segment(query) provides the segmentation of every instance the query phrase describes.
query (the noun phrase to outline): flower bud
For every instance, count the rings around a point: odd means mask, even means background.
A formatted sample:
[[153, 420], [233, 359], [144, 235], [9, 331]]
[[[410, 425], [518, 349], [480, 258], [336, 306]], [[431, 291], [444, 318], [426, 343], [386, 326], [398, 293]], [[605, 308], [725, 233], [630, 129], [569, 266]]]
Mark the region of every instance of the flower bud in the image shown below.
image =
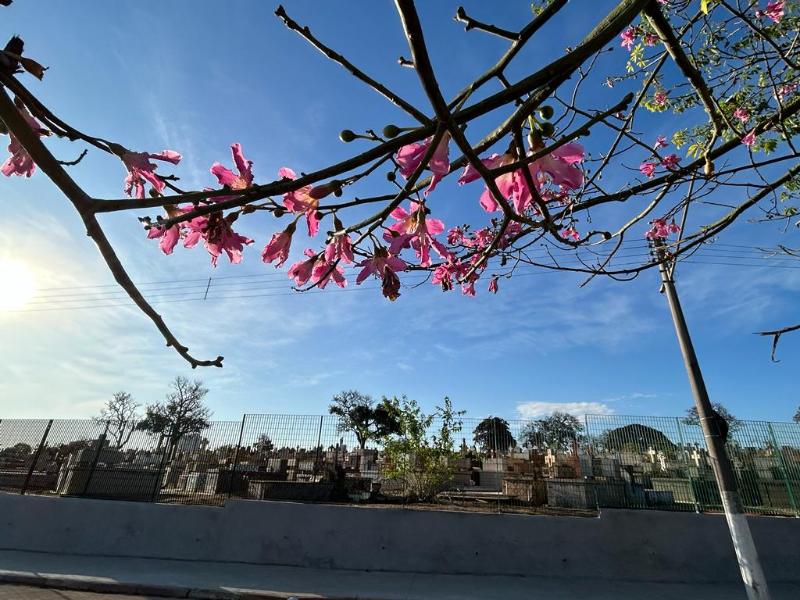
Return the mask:
[[555, 132], [555, 128], [552, 123], [546, 122], [540, 125], [540, 131], [544, 137], [552, 137]]
[[396, 179], [396, 173], [393, 171], [389, 171], [388, 173], [387, 171], [386, 177], [388, 181], [395, 181]]
[[354, 141], [357, 136], [352, 130], [346, 129], [340, 132], [339, 137], [342, 142], [348, 143]]
[[543, 106], [539, 107], [538, 111], [540, 115], [543, 119], [548, 120], [552, 118], [554, 114], [554, 109], [548, 105]]
[[401, 129], [395, 125], [389, 124], [384, 127], [382, 131], [383, 135], [388, 138], [393, 138], [401, 133]]

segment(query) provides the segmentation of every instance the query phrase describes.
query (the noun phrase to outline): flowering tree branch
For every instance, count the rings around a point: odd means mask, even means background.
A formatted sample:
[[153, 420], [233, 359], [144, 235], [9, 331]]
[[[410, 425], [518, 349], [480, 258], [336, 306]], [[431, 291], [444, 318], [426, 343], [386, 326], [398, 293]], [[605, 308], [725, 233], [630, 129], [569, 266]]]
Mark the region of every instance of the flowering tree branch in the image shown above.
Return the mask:
[[[158, 172], [158, 164], [177, 165], [183, 157], [173, 149], [154, 153], [129, 150], [123, 143], [90, 135], [60, 118], [19, 81], [25, 72], [41, 79], [45, 69], [24, 55], [22, 40], [14, 37], [0, 54], [0, 119], [10, 137], [10, 156], [0, 170], [6, 175], [31, 176], [38, 166], [71, 201], [116, 280], [172, 346], [193, 366], [221, 365], [222, 360], [195, 360], [132, 283], [96, 219], [105, 212], [157, 210], [139, 220], [164, 253], [203, 245], [215, 266], [221, 256], [237, 264], [254, 241], [234, 231], [239, 220], [259, 211], [279, 222], [260, 254], [263, 262], [282, 268], [301, 235], [312, 245], [286, 271], [296, 290], [348, 285], [348, 268], [357, 268], [356, 286], [374, 277], [389, 300], [399, 298], [406, 272], [424, 272], [432, 284], [474, 296], [479, 280], [496, 294], [500, 278], [512, 277], [521, 266], [588, 274], [585, 284], [599, 275], [626, 280], [657, 264], [657, 259], [621, 260], [631, 236], [666, 240], [670, 261], [695, 252], [757, 205], [767, 219], [790, 219], [800, 188], [798, 166], [780, 171], [800, 158], [794, 140], [800, 130], [798, 58], [799, 0], [721, 1], [709, 4], [705, 13], [695, 0], [622, 0], [584, 37], [551, 62], [527, 70], [515, 81], [509, 67], [543, 27], [565, 17], [566, 0], [534, 1], [534, 15], [521, 27], [479, 20], [458, 6], [455, 19], [474, 29], [510, 42], [498, 60], [446, 100], [429, 55], [424, 29], [413, 0], [395, 0], [411, 56], [400, 63], [415, 70], [430, 107], [416, 106], [322, 41], [279, 6], [274, 13], [286, 27], [401, 110], [411, 122], [340, 132], [342, 142], [360, 144], [360, 150], [301, 174], [283, 166], [272, 180], [257, 182], [240, 143], [230, 145], [232, 168], [218, 161], [209, 168], [217, 186], [200, 190], [180, 190], [176, 175]], [[82, 160], [57, 162], [40, 138], [49, 134], [84, 143], [124, 163], [126, 198], [91, 198], [63, 169]], [[444, 199], [436, 188], [454, 178], [487, 214], [483, 221], [447, 227], [436, 216]], [[669, 131], [658, 114], [671, 112], [682, 115], [686, 128]], [[603, 80], [606, 87], [623, 88], [613, 101], [599, 105], [597, 88]], [[363, 196], [361, 184], [381, 178], [387, 189]], [[613, 45], [628, 51], [624, 73], [613, 60]], [[779, 338], [788, 329], [762, 333]], [[708, 210], [688, 212], [699, 203]], [[473, 133], [490, 123], [481, 137]], [[680, 232], [679, 243], [667, 239]], [[775, 157], [755, 158], [760, 151]], [[451, 160], [451, 146], [460, 153]]]

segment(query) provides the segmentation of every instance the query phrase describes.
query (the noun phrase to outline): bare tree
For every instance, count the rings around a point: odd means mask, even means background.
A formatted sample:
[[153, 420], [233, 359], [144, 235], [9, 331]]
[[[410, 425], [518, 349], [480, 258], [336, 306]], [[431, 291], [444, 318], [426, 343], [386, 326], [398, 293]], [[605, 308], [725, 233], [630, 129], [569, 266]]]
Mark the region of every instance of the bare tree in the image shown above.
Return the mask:
[[107, 424], [107, 437], [114, 447], [121, 448], [129, 441], [141, 417], [138, 410], [140, 406], [128, 392], [120, 391], [113, 394], [95, 420]]
[[211, 414], [210, 409], [204, 405], [203, 401], [208, 392], [199, 379], [191, 382], [186, 377], [178, 376], [171, 382], [172, 390], [166, 395], [165, 402], [147, 405], [144, 419], [137, 425], [138, 429], [160, 435], [168, 439], [173, 453], [179, 440], [186, 434], [199, 432], [209, 427]]

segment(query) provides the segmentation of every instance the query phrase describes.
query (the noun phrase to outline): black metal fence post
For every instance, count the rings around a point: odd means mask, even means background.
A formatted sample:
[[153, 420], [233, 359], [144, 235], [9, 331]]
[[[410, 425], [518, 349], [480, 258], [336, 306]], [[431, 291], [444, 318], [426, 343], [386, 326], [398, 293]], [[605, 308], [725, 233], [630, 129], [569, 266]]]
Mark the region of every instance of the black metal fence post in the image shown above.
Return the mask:
[[231, 497], [238, 466], [239, 455], [242, 443], [243, 435], [247, 414], [244, 414], [242, 420], [241, 426], [233, 463], [232, 469], [229, 480], [227, 498]]
[[[171, 451], [170, 442], [171, 444], [171, 437], [165, 437], [163, 433], [160, 434], [162, 439], [165, 443], [163, 448], [158, 470], [155, 480], [151, 497], [151, 502], [156, 502], [161, 486], [161, 482], [163, 475], [164, 464], [166, 459], [167, 453]], [[160, 443], [158, 448], [161, 449]]]
[[102, 451], [103, 445], [105, 444], [110, 424], [107, 420], [105, 430], [97, 439], [98, 445], [93, 457], [90, 469], [83, 488], [82, 495], [86, 495], [87, 493]]
[[26, 492], [34, 471], [46, 442], [48, 436], [54, 419], [50, 419], [47, 425], [39, 445], [33, 456], [32, 462], [27, 474], [22, 488], [19, 494], [24, 495]]
[[315, 455], [315, 459], [313, 468], [312, 473], [312, 479], [316, 482], [316, 477], [320, 461], [321, 445], [321, 436], [324, 416], [320, 415], [317, 444]]

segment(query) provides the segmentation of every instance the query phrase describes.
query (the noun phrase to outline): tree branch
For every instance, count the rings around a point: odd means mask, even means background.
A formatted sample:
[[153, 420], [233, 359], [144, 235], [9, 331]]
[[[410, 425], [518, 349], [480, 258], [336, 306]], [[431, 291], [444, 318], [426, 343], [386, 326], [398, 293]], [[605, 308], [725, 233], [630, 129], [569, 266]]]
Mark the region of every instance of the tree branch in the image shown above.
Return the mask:
[[781, 336], [782, 334], [800, 330], [800, 324], [795, 324], [797, 325], [788, 326], [777, 330], [758, 332], [757, 335], [766, 336], [772, 336], [773, 338], [771, 354], [771, 360], [774, 362], [781, 362], [775, 358], [778, 345]]
[[454, 19], [457, 21], [465, 24], [465, 32], [473, 29], [477, 29], [496, 36], [513, 41], [518, 41], [520, 34], [489, 24], [483, 22], [473, 18], [468, 15], [463, 7], [459, 6]]
[[369, 76], [354, 65], [343, 56], [321, 42], [313, 35], [308, 27], [302, 27], [287, 14], [283, 6], [279, 5], [274, 14], [279, 17], [289, 29], [296, 32], [329, 59], [339, 64], [354, 76], [363, 82], [397, 106], [406, 112], [422, 124], [426, 124], [431, 121], [428, 117], [408, 102], [379, 82]]
[[0, 118], [42, 170], [64, 194], [70, 201], [81, 217], [86, 228], [88, 236], [92, 238], [116, 281], [134, 302], [153, 322], [166, 340], [168, 346], [172, 347], [194, 368], [198, 366], [222, 366], [223, 357], [219, 356], [214, 360], [198, 360], [189, 353], [187, 348], [180, 343], [164, 322], [162, 318], [144, 298], [123, 267], [91, 209], [92, 202], [88, 195], [79, 187], [41, 141], [26, 122], [4, 89], [0, 87]]

